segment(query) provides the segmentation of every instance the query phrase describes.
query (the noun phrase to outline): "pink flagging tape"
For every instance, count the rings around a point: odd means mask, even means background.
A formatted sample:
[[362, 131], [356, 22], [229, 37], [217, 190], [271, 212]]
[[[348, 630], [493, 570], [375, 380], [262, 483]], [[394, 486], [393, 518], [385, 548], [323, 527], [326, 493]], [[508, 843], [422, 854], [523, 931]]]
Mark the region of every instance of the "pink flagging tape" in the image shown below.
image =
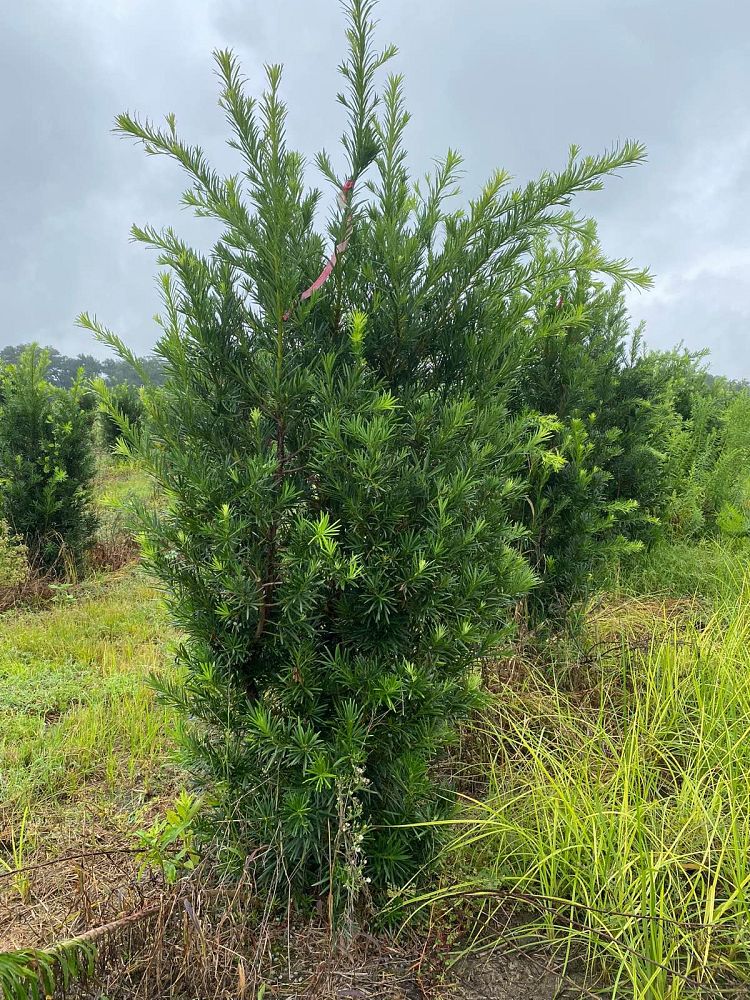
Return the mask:
[[[320, 289], [330, 276], [337, 262], [339, 256], [345, 252], [348, 246], [351, 235], [353, 222], [351, 211], [347, 216], [347, 227], [344, 240], [335, 246], [334, 251], [320, 274], [310, 286], [301, 293], [299, 301], [303, 301], [311, 297], [313, 293]], [[348, 179], [342, 186], [338, 198], [342, 207], [347, 207], [350, 202], [354, 186], [354, 179]], [[283, 320], [287, 321], [291, 314], [291, 307], [283, 316]]]

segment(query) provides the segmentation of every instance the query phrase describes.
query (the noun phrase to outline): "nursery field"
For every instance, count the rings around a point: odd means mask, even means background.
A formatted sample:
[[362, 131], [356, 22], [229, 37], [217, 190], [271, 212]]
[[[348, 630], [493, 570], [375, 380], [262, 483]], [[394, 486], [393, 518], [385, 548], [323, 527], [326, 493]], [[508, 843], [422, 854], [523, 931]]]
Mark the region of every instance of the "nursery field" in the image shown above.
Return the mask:
[[[248, 996], [494, 996], [613, 995], [651, 999], [741, 993], [748, 973], [750, 865], [750, 578], [743, 544], [669, 545], [639, 561], [590, 601], [576, 629], [548, 644], [519, 635], [512, 651], [485, 667], [492, 700], [464, 727], [452, 764], [460, 794], [458, 812], [444, 824], [441, 854], [429, 891], [415, 892], [394, 927], [342, 954], [328, 939], [320, 918], [269, 914], [250, 891], [228, 926], [219, 927], [211, 908], [178, 933], [219, 944], [232, 956], [212, 982], [217, 995], [229, 995], [239, 980]], [[0, 615], [0, 866], [0, 953], [49, 946], [148, 906], [172, 907], [175, 890], [158, 864], [143, 865], [137, 832], [152, 829], [178, 796], [185, 780], [174, 760], [174, 717], [157, 701], [149, 679], [169, 670], [176, 633], [168, 626], [160, 595], [136, 561], [61, 588], [39, 606]], [[182, 960], [159, 978], [153, 966], [158, 949], [175, 954], [168, 925], [153, 941], [151, 932], [116, 942], [121, 957], [103, 976], [108, 996], [201, 996], [186, 969], [197, 943], [181, 944]], [[143, 485], [139, 473], [110, 467], [98, 484], [101, 505], [116, 524], [115, 504]], [[239, 934], [236, 923], [249, 910], [254, 926]]]
[[[410, 115], [396, 45], [380, 43], [375, 0], [343, 0], [338, 92], [331, 99], [342, 129], [336, 150], [296, 150], [281, 65], [244, 71], [233, 49], [214, 51], [215, 80], [234, 172], [223, 174], [195, 138], [184, 139], [174, 114], [120, 113], [113, 129], [153, 158], [137, 177], [164, 192], [153, 157], [168, 159], [187, 179], [180, 204], [211, 223], [195, 249], [171, 226], [133, 225], [133, 240], [156, 252], [161, 310], [151, 334], [134, 325], [130, 346], [91, 312], [78, 315], [78, 349], [95, 341], [115, 358], [69, 357], [34, 341], [3, 349], [0, 367], [0, 990], [3, 1000], [449, 999], [486, 1000], [701, 1000], [750, 994], [750, 387], [740, 362], [721, 373], [698, 345], [654, 348], [681, 330], [679, 313], [653, 334], [631, 314], [634, 293], [654, 284], [649, 268], [604, 248], [589, 195], [615, 197], [623, 174], [647, 168], [645, 144], [628, 138], [590, 153], [573, 144], [553, 168], [516, 182], [500, 164], [481, 184], [445, 135], [426, 175], [409, 146]], [[706, 342], [734, 334], [711, 327]]]

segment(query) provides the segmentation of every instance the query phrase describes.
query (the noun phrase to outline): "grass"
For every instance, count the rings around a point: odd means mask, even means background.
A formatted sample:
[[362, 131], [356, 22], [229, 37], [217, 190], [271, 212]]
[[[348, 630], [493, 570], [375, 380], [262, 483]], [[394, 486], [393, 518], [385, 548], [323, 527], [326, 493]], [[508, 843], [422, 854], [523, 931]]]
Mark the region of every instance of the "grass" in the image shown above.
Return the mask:
[[4, 824], [14, 830], [27, 809], [36, 820], [61, 806], [85, 806], [93, 795], [125, 805], [144, 799], [161, 786], [167, 769], [170, 721], [166, 711], [157, 705], [148, 684], [148, 675], [164, 665], [169, 635], [158, 598], [138, 569], [132, 566], [117, 573], [99, 577], [61, 593], [57, 603], [45, 609], [0, 615], [0, 835]]
[[674, 597], [698, 595], [704, 600], [712, 603], [726, 601], [739, 593], [750, 557], [750, 544], [747, 539], [724, 538], [718, 539], [706, 539], [697, 543], [687, 542], [662, 542], [633, 559], [621, 572], [615, 582], [618, 589], [630, 596], [644, 595]]
[[108, 455], [99, 455], [98, 470], [94, 485], [95, 506], [99, 519], [106, 519], [111, 512], [120, 512], [123, 506], [132, 498], [145, 499], [149, 496], [151, 489], [148, 478], [142, 470], [132, 462], [114, 458]]
[[[618, 601], [608, 637], [623, 636], [621, 646], [597, 661], [585, 695], [554, 680], [571, 672], [537, 673], [521, 687], [506, 687], [477, 729], [489, 785], [484, 801], [468, 801], [445, 859], [450, 870], [462, 869], [466, 877], [437, 894], [451, 900], [473, 896], [484, 900], [485, 922], [479, 920], [471, 949], [491, 943], [498, 916], [516, 899], [527, 916], [510, 933], [525, 946], [544, 941], [566, 960], [575, 958], [605, 995], [646, 1000], [667, 1000], [700, 995], [726, 996], [750, 980], [750, 575], [740, 580], [730, 572], [711, 615], [672, 618], [655, 610], [653, 622], [640, 621], [656, 637], [645, 647], [630, 642], [632, 622], [622, 621]], [[597, 635], [603, 630], [600, 607]]]

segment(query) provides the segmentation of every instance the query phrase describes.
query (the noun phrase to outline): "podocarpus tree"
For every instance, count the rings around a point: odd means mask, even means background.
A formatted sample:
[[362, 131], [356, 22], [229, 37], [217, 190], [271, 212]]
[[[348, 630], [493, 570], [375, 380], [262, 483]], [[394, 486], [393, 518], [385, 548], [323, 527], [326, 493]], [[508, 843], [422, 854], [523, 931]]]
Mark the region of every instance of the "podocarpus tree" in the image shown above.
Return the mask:
[[[109, 406], [114, 405], [118, 412], [120, 419], [124, 418], [131, 425], [136, 428], [140, 425], [143, 414], [143, 409], [138, 388], [128, 383], [121, 383], [112, 387], [108, 394]], [[108, 450], [115, 451], [121, 438], [121, 429], [119, 420], [112, 417], [105, 407], [99, 412], [100, 419], [99, 424], [101, 439]]]
[[[552, 433], [529, 458], [529, 491], [520, 515], [529, 532], [525, 549], [540, 580], [527, 605], [534, 624], [551, 617], [558, 625], [571, 607], [597, 588], [615, 560], [640, 546], [639, 530], [650, 518], [634, 496], [622, 492], [614, 474], [626, 447], [632, 466], [645, 475], [659, 460], [655, 448], [662, 425], [652, 422], [656, 411], [634, 395], [628, 380], [623, 378], [631, 361], [630, 334], [621, 285], [604, 283], [586, 269], [559, 267], [571, 254], [571, 235], [565, 234], [558, 246], [540, 238], [533, 251], [540, 271], [558, 274], [556, 287], [534, 313], [536, 337], [523, 359], [514, 396], [514, 409], [535, 411]], [[597, 240], [594, 226], [575, 238], [585, 242]], [[631, 277], [636, 284], [646, 285], [650, 280], [646, 272]]]
[[31, 563], [39, 568], [58, 571], [79, 560], [92, 539], [95, 521], [90, 504], [90, 488], [95, 469], [92, 449], [91, 416], [80, 405], [85, 388], [80, 376], [69, 390], [58, 389], [46, 382], [47, 354], [32, 344], [22, 353], [16, 366], [9, 367], [2, 377], [2, 402], [0, 406], [0, 516], [25, 543]]
[[[171, 115], [163, 128], [124, 114], [117, 125], [151, 152], [173, 156], [190, 174], [185, 203], [225, 224], [225, 231], [208, 256], [192, 251], [171, 230], [135, 229], [138, 238], [161, 252], [165, 314], [157, 353], [164, 360], [165, 386], [145, 396], [148, 420], [141, 435], [122, 428], [164, 492], [165, 505], [141, 513], [145, 556], [167, 592], [174, 619], [185, 635], [174, 676], [161, 684], [163, 696], [185, 714], [182, 742], [186, 762], [213, 805], [214, 828], [241, 857], [252, 852], [257, 869], [304, 887], [355, 893], [368, 878], [378, 887], [402, 883], [431, 858], [435, 827], [420, 825], [446, 814], [452, 800], [430, 772], [459, 721], [478, 700], [476, 665], [508, 631], [509, 611], [534, 580], [517, 547], [520, 530], [509, 514], [521, 491], [527, 423], [509, 416], [506, 397], [532, 329], [527, 315], [549, 284], [528, 254], [538, 233], [581, 226], [566, 207], [571, 194], [599, 186], [602, 176], [643, 156], [634, 143], [599, 158], [571, 159], [566, 169], [513, 192], [498, 172], [465, 210], [447, 211], [446, 200], [455, 194], [460, 158], [450, 151], [421, 189], [407, 175], [401, 80], [392, 76], [378, 99], [375, 76], [394, 50], [374, 50], [369, 0], [349, 0], [347, 56], [341, 66], [347, 123], [340, 166], [321, 153], [318, 166], [337, 194], [327, 233], [337, 251], [321, 275], [327, 241], [314, 228], [320, 194], [304, 186], [302, 157], [287, 147], [279, 67], [267, 69], [268, 89], [257, 102], [245, 95], [237, 63], [229, 52], [216, 54], [224, 113], [243, 164], [238, 176], [220, 177], [199, 148], [181, 142]], [[585, 265], [628, 277], [626, 264], [608, 264], [589, 247]], [[81, 319], [128, 359], [128, 350], [93, 319]]]
[[720, 532], [746, 535], [750, 505], [750, 398], [746, 390], [721, 378], [710, 377], [702, 362], [703, 355], [692, 355], [683, 351], [656, 354], [653, 359], [655, 370], [667, 379], [679, 424], [673, 436], [671, 450], [672, 474], [667, 483], [668, 497], [666, 516], [670, 533], [677, 538], [695, 538]]

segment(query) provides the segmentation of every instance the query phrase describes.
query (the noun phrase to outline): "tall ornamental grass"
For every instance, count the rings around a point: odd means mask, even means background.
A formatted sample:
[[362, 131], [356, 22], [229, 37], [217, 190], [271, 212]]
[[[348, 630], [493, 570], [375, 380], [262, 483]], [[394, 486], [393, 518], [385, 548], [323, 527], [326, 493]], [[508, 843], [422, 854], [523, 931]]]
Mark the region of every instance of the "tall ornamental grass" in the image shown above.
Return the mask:
[[[489, 752], [489, 793], [483, 802], [467, 802], [465, 817], [457, 822], [449, 866], [463, 865], [468, 878], [439, 894], [450, 899], [468, 894], [485, 900], [485, 916], [517, 899], [528, 917], [513, 933], [525, 944], [544, 941], [566, 958], [584, 958], [591, 978], [611, 997], [633, 996], [639, 1000], [668, 1000], [697, 995], [728, 995], [748, 979], [750, 904], [750, 577], [703, 627], [697, 622], [672, 628], [645, 653], [623, 650], [619, 678], [610, 674], [597, 693], [598, 703], [588, 709], [568, 693], [548, 687], [521, 696], [505, 691], [481, 727]], [[492, 939], [493, 921], [479, 921], [473, 948]]]

